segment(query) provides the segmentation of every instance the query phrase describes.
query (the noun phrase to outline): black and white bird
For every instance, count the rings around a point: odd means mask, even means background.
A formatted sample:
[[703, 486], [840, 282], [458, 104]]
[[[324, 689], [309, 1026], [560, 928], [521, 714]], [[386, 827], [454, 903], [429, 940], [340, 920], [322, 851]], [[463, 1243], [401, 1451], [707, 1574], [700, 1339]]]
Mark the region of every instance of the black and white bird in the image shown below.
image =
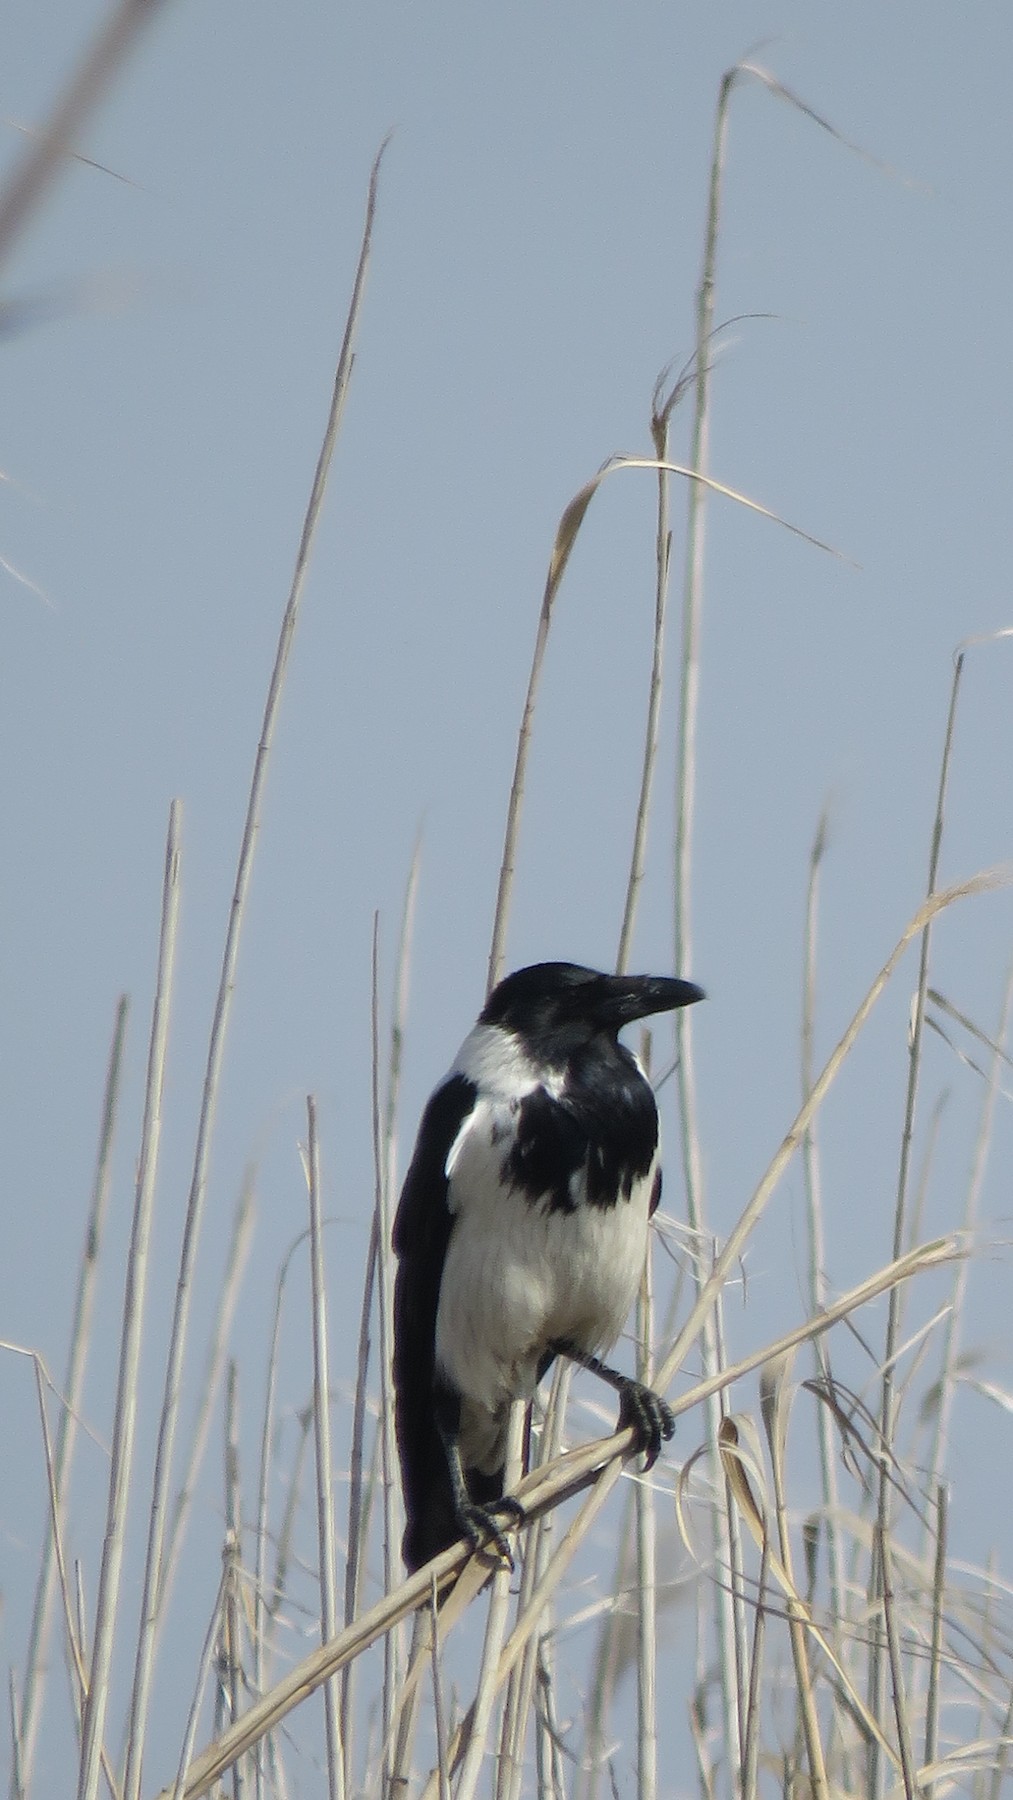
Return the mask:
[[407, 1524], [402, 1553], [412, 1571], [461, 1537], [506, 1548], [494, 1515], [523, 1512], [503, 1491], [506, 1438], [512, 1402], [530, 1397], [556, 1356], [566, 1356], [604, 1378], [620, 1393], [620, 1424], [633, 1426], [650, 1465], [675, 1426], [664, 1399], [598, 1359], [616, 1342], [632, 1305], [644, 1267], [649, 1220], [659, 1202], [658, 1118], [653, 1091], [637, 1058], [617, 1037], [633, 1021], [700, 1001], [703, 990], [683, 979], [604, 974], [569, 963], [549, 962], [518, 970], [498, 984], [423, 1116], [395, 1221], [394, 1376], [397, 1432]]

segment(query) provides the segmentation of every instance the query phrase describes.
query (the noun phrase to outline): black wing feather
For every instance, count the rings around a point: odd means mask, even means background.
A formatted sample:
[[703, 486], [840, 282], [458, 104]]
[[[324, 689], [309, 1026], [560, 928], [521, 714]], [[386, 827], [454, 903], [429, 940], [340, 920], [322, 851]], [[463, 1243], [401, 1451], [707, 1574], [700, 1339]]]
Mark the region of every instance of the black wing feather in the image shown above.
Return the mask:
[[453, 1075], [432, 1095], [422, 1119], [413, 1157], [405, 1180], [393, 1228], [393, 1245], [398, 1261], [394, 1295], [394, 1336], [393, 1369], [396, 1405], [395, 1416], [406, 1518], [403, 1554], [408, 1570], [413, 1571], [459, 1537], [444, 1446], [436, 1424], [433, 1387], [436, 1323], [443, 1269], [453, 1222], [448, 1203], [447, 1157], [462, 1125], [475, 1106], [477, 1087], [463, 1075]]

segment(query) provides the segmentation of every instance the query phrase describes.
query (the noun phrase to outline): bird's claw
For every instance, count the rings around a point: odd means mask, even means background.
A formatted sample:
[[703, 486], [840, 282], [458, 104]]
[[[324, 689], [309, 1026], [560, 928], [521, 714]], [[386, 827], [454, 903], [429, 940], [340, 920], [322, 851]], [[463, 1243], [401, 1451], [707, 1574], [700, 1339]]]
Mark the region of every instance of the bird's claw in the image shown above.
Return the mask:
[[675, 1430], [675, 1418], [666, 1401], [652, 1389], [630, 1378], [620, 1390], [620, 1428], [631, 1427], [636, 1435], [638, 1447], [645, 1455], [644, 1471], [649, 1471], [657, 1461], [663, 1442], [672, 1438]]
[[518, 1526], [526, 1520], [524, 1506], [512, 1496], [504, 1496], [488, 1506], [471, 1503], [460, 1509], [458, 1517], [462, 1535], [468, 1539], [475, 1553], [487, 1555], [493, 1545], [513, 1571], [514, 1561], [510, 1546], [495, 1517], [496, 1513], [507, 1513]]

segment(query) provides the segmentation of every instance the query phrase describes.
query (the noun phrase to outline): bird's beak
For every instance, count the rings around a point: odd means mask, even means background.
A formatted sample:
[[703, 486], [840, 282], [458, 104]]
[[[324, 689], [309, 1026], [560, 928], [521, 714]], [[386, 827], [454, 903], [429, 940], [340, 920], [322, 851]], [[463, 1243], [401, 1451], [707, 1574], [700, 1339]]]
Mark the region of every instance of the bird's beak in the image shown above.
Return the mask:
[[595, 1010], [602, 1022], [616, 1029], [650, 1015], [673, 1010], [698, 1002], [705, 997], [703, 989], [693, 983], [679, 978], [632, 976], [603, 976], [603, 993]]

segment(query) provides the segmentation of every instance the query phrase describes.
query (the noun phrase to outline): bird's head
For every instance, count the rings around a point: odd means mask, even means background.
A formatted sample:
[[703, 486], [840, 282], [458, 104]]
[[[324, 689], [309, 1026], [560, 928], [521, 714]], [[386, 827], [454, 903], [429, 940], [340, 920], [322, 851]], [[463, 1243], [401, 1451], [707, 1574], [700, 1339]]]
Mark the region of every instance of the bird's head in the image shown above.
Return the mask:
[[607, 974], [567, 962], [547, 962], [524, 967], [503, 979], [490, 995], [479, 1018], [482, 1024], [501, 1026], [531, 1040], [559, 1034], [567, 1037], [605, 1031], [615, 1036], [624, 1026], [650, 1015], [683, 1007], [705, 998], [701, 987], [680, 978]]

